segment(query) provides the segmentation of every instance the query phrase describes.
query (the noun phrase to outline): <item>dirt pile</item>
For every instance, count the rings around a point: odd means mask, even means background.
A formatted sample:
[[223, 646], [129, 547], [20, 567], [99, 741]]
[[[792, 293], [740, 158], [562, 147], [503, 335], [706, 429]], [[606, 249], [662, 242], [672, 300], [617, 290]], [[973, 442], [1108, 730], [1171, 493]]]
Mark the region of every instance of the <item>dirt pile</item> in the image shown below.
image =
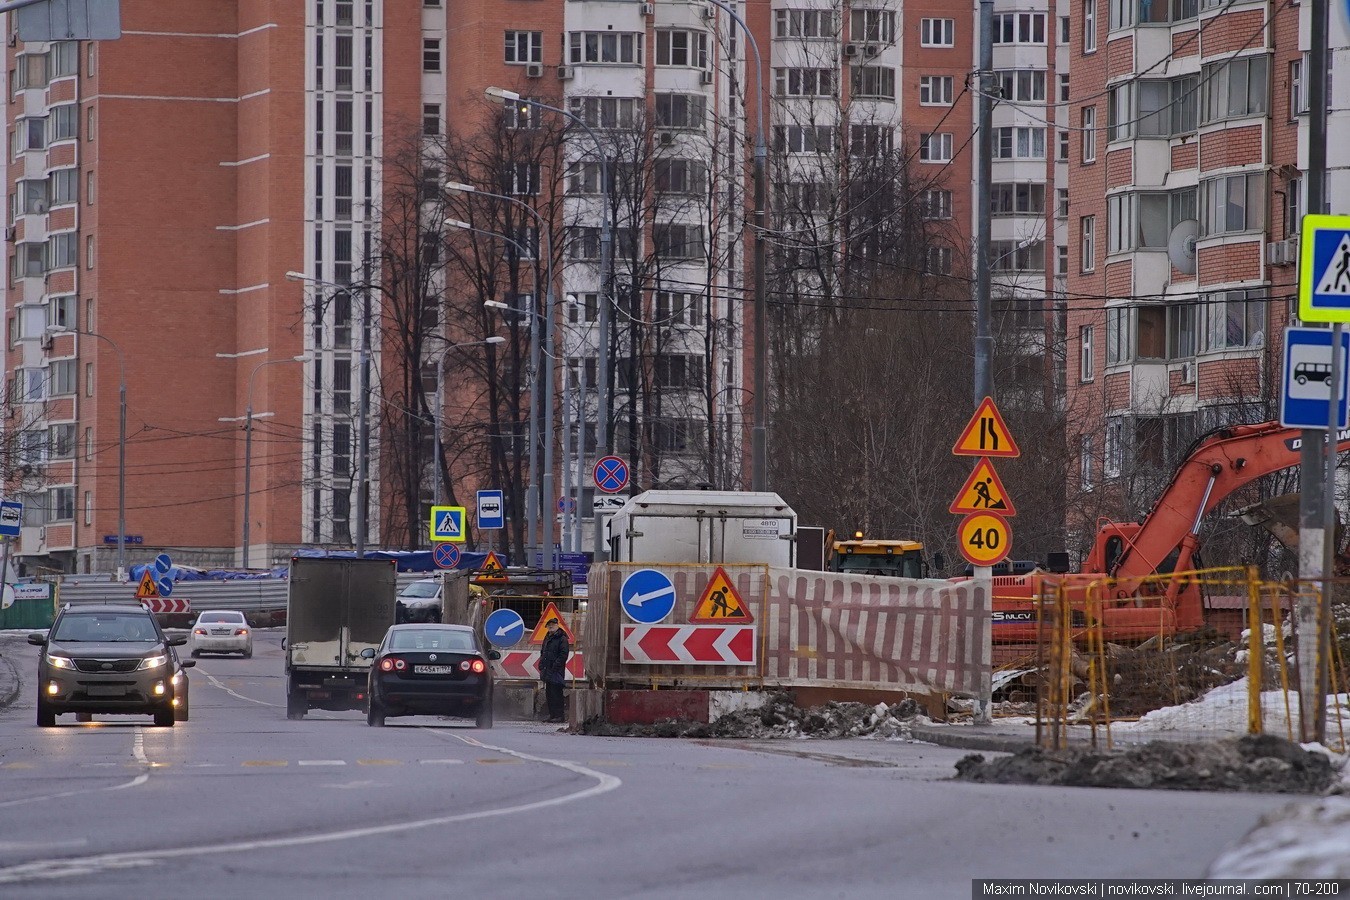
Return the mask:
[[910, 739], [910, 727], [922, 717], [922, 708], [913, 700], [905, 700], [893, 705], [879, 704], [874, 706], [853, 702], [833, 702], [806, 709], [797, 708], [788, 694], [772, 694], [760, 708], [734, 711], [718, 717], [711, 723], [684, 722], [669, 720], [649, 725], [616, 725], [596, 718], [588, 719], [579, 726], [578, 733], [606, 736], [767, 739], [788, 738], [829, 738], [861, 737], [879, 739]]
[[1073, 748], [1058, 752], [1033, 747], [1012, 755], [987, 761], [977, 753], [957, 762], [957, 780], [992, 783], [1164, 789], [1169, 790], [1300, 793], [1321, 793], [1338, 777], [1331, 760], [1323, 753], [1310, 751], [1279, 737], [1250, 735], [1239, 738], [1188, 744], [1157, 742], [1107, 751]]

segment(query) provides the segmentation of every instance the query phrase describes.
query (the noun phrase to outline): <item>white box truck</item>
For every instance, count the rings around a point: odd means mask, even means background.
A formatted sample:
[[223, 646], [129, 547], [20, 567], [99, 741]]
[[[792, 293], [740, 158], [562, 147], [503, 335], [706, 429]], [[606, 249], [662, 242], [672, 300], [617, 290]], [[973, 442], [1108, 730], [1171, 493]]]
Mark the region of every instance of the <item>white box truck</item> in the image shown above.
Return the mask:
[[797, 515], [777, 493], [767, 492], [651, 490], [633, 496], [607, 520], [607, 534], [610, 560], [617, 562], [709, 563], [714, 564], [755, 563], [794, 569]]

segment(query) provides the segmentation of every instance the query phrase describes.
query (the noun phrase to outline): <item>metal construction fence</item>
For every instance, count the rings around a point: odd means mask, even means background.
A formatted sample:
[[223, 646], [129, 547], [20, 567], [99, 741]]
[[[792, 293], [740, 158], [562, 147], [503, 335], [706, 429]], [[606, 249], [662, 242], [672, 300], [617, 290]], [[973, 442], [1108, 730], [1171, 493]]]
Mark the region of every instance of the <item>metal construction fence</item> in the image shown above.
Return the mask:
[[[1293, 740], [1299, 733], [1298, 665], [1295, 609], [1300, 596], [1320, 596], [1322, 584], [1262, 581], [1253, 566], [1190, 571], [1130, 581], [1126, 586], [1106, 578], [1076, 589], [1050, 583], [1036, 598], [1038, 640], [995, 672], [996, 703], [1007, 715], [1033, 714], [1039, 744], [1058, 749], [1080, 733], [1109, 747], [1122, 740], [1191, 740], [1270, 733]], [[1160, 616], [1158, 633], [1143, 639], [1115, 640], [1111, 631], [1112, 610], [1161, 596], [1176, 579], [1201, 591], [1209, 605], [1203, 627], [1178, 632], [1168, 616]], [[1338, 640], [1332, 639], [1331, 689], [1327, 699], [1327, 746], [1345, 749], [1346, 672]], [[1335, 590], [1350, 596], [1350, 586]]]
[[[670, 685], [744, 687], [824, 687], [976, 695], [989, 684], [988, 630], [990, 619], [988, 594], [975, 583], [900, 579], [743, 565], [605, 563], [591, 567], [591, 608], [587, 621], [587, 677], [597, 685]], [[620, 602], [620, 590], [631, 574], [649, 568], [659, 569], [674, 587], [675, 601], [666, 621], [645, 626], [631, 621]], [[751, 618], [708, 616], [710, 598], [728, 582]]]

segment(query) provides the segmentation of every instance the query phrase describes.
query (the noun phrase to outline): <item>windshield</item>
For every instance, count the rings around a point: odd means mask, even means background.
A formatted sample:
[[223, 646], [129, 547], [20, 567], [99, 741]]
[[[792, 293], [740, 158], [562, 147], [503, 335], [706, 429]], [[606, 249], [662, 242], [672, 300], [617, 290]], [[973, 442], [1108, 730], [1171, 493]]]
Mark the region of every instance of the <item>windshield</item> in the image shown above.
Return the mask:
[[245, 622], [244, 617], [241, 613], [233, 612], [203, 612], [197, 621], [198, 624], [222, 623], [239, 624]]
[[76, 613], [64, 614], [50, 639], [57, 641], [76, 642], [131, 642], [154, 643], [159, 639], [152, 621], [143, 613]]
[[388, 650], [443, 650], [469, 652], [475, 651], [472, 634], [468, 631], [441, 629], [398, 630], [391, 635]]
[[856, 574], [882, 575], [891, 577], [922, 578], [920, 567], [920, 554], [912, 551], [896, 555], [866, 554], [846, 554], [841, 557], [838, 571]]
[[440, 584], [436, 581], [418, 581], [410, 585], [402, 592], [401, 596], [405, 598], [417, 598], [421, 599], [438, 597], [440, 592]]

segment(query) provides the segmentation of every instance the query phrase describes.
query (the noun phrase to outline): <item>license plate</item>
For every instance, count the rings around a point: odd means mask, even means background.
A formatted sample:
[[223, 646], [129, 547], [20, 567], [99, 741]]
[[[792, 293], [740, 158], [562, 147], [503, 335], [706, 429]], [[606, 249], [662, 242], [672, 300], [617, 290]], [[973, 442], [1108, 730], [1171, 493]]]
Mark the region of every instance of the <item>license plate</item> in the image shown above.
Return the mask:
[[126, 692], [125, 688], [120, 686], [89, 686], [86, 693], [90, 696], [102, 696], [106, 697], [123, 696]]
[[413, 668], [415, 674], [439, 675], [453, 673], [455, 667], [447, 665], [415, 665]]
[[213, 629], [211, 633], [212, 635], [223, 636], [227, 636], [231, 634], [230, 630], [226, 629]]

